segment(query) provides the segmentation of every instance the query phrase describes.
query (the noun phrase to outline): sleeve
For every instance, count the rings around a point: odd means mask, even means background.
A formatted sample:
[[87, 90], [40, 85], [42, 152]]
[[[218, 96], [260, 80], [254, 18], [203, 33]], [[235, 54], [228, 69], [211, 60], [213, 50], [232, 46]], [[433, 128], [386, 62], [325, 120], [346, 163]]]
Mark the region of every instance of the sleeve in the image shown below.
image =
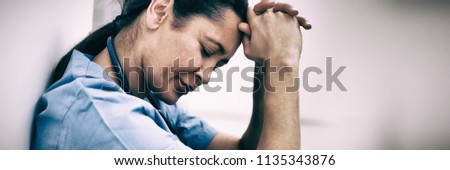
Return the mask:
[[[74, 113], [78, 116], [68, 117], [66, 119], [71, 118], [76, 119], [71, 121], [75, 127], [71, 128], [76, 133], [72, 133], [73, 140], [80, 139], [85, 139], [89, 141], [84, 143], [89, 145], [91, 149], [99, 148], [108, 143], [116, 143], [116, 145], [121, 145], [124, 149], [139, 150], [187, 150], [191, 149], [180, 141], [177, 136], [165, 130], [163, 124], [163, 120], [155, 108], [146, 107], [147, 103], [133, 98], [125, 94], [114, 93], [106, 93], [97, 96], [102, 96], [101, 98], [95, 97], [91, 94], [91, 100], [79, 100], [81, 105], [73, 106], [76, 108], [87, 108], [91, 111]], [[81, 116], [80, 113], [85, 113], [85, 116]], [[91, 136], [87, 134], [92, 133]]]
[[177, 104], [172, 106], [169, 110], [167, 114], [171, 114], [172, 122], [172, 127], [180, 140], [186, 145], [196, 150], [201, 150], [206, 148], [214, 137], [217, 135], [218, 131], [212, 127], [207, 123], [199, 118], [195, 116], [190, 114]]

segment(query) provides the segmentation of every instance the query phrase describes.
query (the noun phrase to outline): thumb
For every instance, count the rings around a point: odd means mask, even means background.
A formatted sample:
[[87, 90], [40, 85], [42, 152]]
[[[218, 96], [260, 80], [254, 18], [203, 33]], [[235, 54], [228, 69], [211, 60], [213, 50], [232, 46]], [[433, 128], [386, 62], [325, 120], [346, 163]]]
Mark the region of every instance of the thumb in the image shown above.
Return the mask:
[[244, 49], [249, 47], [250, 45], [250, 37], [245, 35], [242, 37], [242, 42]]
[[251, 29], [248, 23], [243, 22], [239, 23], [238, 28], [238, 29], [246, 35], [244, 36], [251, 36]]
[[242, 38], [242, 44], [244, 52], [244, 53], [247, 57], [251, 54], [250, 49], [250, 40], [249, 36], [244, 35]]

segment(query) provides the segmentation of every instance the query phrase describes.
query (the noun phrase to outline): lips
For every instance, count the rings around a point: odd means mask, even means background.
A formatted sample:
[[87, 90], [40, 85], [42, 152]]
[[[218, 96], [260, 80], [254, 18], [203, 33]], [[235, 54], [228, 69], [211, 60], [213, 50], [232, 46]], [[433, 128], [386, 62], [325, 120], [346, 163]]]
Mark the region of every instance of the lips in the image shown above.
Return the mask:
[[185, 95], [195, 90], [196, 86], [192, 85], [190, 85], [184, 81], [180, 78], [179, 78], [177, 79], [176, 80], [176, 85], [177, 83], [176, 89], [177, 93], [182, 94], [180, 95]]
[[185, 81], [180, 81], [182, 85], [186, 88], [186, 90], [190, 92], [194, 91], [196, 87], [192, 85], [190, 85], [184, 82]]
[[174, 88], [176, 88], [176, 92], [183, 95], [188, 93], [189, 91], [186, 85], [180, 81], [176, 81], [178, 82], [175, 84], [179, 85]]

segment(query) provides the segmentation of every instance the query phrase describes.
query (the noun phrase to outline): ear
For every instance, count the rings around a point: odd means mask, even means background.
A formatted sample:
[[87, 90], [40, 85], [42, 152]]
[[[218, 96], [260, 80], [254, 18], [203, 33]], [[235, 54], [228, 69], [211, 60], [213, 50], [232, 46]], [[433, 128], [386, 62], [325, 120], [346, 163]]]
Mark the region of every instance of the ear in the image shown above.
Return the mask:
[[152, 0], [152, 1], [147, 10], [146, 11], [146, 16], [147, 28], [151, 29], [155, 29], [159, 28], [162, 23], [167, 20], [168, 16], [168, 15], [172, 13], [173, 5], [173, 0]]

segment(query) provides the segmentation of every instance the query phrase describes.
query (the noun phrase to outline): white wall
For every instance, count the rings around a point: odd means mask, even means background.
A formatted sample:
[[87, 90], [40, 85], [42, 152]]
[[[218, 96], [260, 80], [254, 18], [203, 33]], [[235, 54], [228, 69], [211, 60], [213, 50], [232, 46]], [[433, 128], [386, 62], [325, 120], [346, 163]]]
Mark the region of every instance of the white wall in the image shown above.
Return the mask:
[[314, 23], [315, 29], [305, 34], [305, 50], [301, 66], [324, 66], [324, 56], [333, 56], [336, 66], [345, 65], [349, 67], [342, 75], [342, 80], [348, 88], [348, 92], [337, 92], [303, 93], [302, 98], [302, 118], [316, 123], [303, 126], [303, 141], [305, 148], [310, 149], [450, 149], [450, 104], [450, 94], [448, 88], [450, 84], [450, 19], [450, 1], [440, 0], [429, 1], [425, 0], [364, 0], [354, 1], [310, 0], [298, 4]]
[[[348, 66], [339, 78], [349, 91], [343, 93], [334, 86], [332, 92], [323, 91], [312, 93], [301, 90], [302, 145], [304, 149], [450, 149], [450, 93], [448, 89], [450, 85], [450, 1], [440, 0], [429, 1], [425, 0], [339, 0], [278, 0], [294, 4], [313, 24], [313, 30], [304, 32], [304, 48], [301, 63], [301, 71], [310, 66], [320, 67], [324, 73], [318, 76], [312, 73], [310, 77], [310, 85], [325, 84], [325, 68], [326, 57], [333, 57], [333, 72], [340, 66]], [[219, 129], [232, 134], [241, 135], [244, 131], [250, 118], [251, 104], [251, 94], [239, 92], [240, 83], [249, 86], [235, 73], [233, 81], [234, 92], [208, 93], [201, 89], [201, 92], [184, 97], [182, 101], [191, 111], [205, 118]], [[240, 51], [225, 69], [235, 66], [251, 66], [251, 62], [247, 61]], [[215, 83], [224, 87], [226, 83]]]
[[93, 12], [93, 0], [43, 0], [39, 1], [19, 0], [2, 0], [0, 3], [0, 19], [1, 25], [0, 38], [0, 67], [1, 69], [0, 76], [2, 80], [0, 84], [1, 93], [0, 102], [0, 149], [28, 149], [30, 141], [30, 134], [35, 104], [45, 88], [52, 70], [55, 66], [59, 58], [63, 56], [68, 50], [89, 33], [92, 28]]

